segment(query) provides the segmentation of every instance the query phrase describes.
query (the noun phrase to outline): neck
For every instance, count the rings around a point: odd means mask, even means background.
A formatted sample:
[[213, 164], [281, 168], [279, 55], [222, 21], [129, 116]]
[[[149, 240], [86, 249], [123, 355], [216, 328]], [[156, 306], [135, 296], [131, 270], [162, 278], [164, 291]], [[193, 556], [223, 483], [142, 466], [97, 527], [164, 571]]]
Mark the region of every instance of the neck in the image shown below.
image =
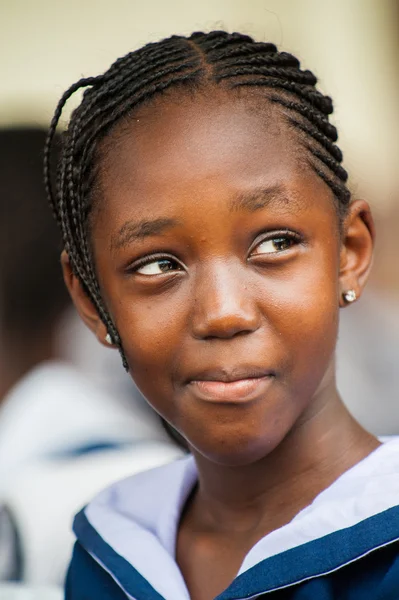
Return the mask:
[[0, 353], [0, 404], [13, 386], [32, 369], [40, 363], [56, 358], [54, 339], [53, 334], [32, 336], [28, 341], [15, 334], [2, 335]]
[[212, 463], [202, 456], [196, 456], [199, 475], [199, 487], [192, 503], [193, 518], [201, 520], [201, 526], [219, 531], [247, 532], [260, 529], [275, 529], [290, 521], [298, 512], [312, 502], [315, 497], [343, 473], [365, 457], [379, 445], [378, 441], [363, 429], [351, 416], [335, 391], [334, 397], [322, 404], [321, 408], [294, 428], [273, 452], [253, 464], [237, 467], [230, 467]]

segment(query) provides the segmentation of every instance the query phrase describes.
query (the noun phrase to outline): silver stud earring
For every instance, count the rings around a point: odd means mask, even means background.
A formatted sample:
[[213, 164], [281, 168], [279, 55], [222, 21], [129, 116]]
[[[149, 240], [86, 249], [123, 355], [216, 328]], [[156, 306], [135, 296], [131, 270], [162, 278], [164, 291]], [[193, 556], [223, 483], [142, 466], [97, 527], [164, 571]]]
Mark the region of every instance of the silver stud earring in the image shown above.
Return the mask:
[[354, 302], [357, 298], [357, 296], [355, 290], [351, 289], [344, 292], [343, 292], [342, 296], [345, 302], [350, 303]]
[[107, 344], [112, 345], [112, 339], [109, 333], [107, 333], [105, 337], [105, 342], [106, 340]]

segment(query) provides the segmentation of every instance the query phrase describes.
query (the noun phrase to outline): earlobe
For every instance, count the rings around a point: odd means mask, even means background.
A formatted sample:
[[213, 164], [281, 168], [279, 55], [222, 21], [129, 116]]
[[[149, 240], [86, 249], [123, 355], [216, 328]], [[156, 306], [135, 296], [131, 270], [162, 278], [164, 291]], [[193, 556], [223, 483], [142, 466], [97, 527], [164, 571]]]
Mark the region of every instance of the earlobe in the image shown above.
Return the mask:
[[344, 306], [360, 297], [368, 278], [371, 269], [375, 235], [374, 223], [368, 203], [361, 200], [356, 200], [350, 205], [347, 216], [344, 223], [342, 245], [340, 257], [340, 305]]
[[73, 272], [68, 255], [64, 249], [61, 255], [61, 262], [63, 273], [65, 283], [75, 306], [81, 318], [86, 325], [96, 336], [101, 343], [108, 347], [113, 346], [112, 342], [107, 336], [109, 335], [105, 326], [99, 316], [96, 308], [86, 293], [80, 281]]

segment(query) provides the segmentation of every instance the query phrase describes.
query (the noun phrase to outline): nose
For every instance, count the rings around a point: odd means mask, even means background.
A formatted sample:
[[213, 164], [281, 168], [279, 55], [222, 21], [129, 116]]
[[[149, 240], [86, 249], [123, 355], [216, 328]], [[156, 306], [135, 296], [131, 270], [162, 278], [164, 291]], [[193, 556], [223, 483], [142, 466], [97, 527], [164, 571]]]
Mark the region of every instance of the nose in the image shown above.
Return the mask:
[[261, 315], [254, 297], [245, 279], [239, 275], [239, 270], [231, 265], [219, 265], [211, 271], [209, 270], [197, 279], [194, 304], [191, 316], [191, 323], [193, 336], [198, 339], [210, 339], [214, 338], [227, 339], [239, 335], [253, 332], [259, 328]]

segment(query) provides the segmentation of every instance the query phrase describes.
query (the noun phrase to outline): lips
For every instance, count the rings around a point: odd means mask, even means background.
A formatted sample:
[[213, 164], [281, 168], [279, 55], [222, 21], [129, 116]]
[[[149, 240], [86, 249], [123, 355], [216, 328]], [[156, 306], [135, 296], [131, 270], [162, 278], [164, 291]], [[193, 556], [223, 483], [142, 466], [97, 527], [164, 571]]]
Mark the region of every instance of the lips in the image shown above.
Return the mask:
[[188, 383], [193, 393], [201, 399], [213, 402], [218, 402], [233, 403], [251, 401], [264, 393], [273, 378], [274, 373], [263, 368], [253, 367], [237, 367], [233, 369], [221, 369], [204, 371], [194, 376]]

